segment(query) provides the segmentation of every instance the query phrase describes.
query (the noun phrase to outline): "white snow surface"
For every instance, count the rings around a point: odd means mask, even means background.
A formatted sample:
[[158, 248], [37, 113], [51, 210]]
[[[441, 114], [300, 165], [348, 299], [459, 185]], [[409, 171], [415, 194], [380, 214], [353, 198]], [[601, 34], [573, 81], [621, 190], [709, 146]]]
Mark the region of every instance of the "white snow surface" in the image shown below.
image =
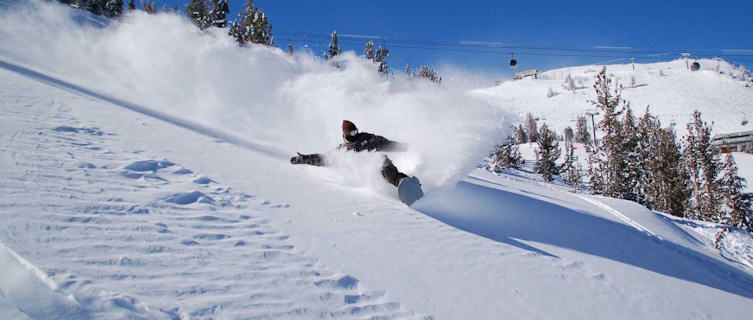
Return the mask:
[[[518, 81], [508, 81], [494, 87], [474, 90], [473, 94], [522, 118], [529, 112], [560, 134], [568, 126], [574, 129], [577, 116], [594, 111], [594, 106], [589, 102], [595, 100], [594, 84], [596, 76], [604, 66], [614, 85], [622, 86], [622, 97], [629, 102], [635, 117], [642, 116], [648, 106], [651, 113], [659, 118], [664, 126], [675, 124], [678, 138], [686, 134], [686, 124], [691, 121], [694, 109], [700, 111], [704, 121], [713, 125], [713, 134], [719, 134], [753, 130], [753, 85], [750, 74], [743, 77], [743, 71], [723, 60], [699, 59], [701, 70], [694, 72], [686, 68], [686, 63], [694, 63], [693, 59], [633, 65], [627, 64], [600, 66], [591, 65], [565, 68], [542, 72], [539, 79], [526, 78]], [[569, 75], [574, 79], [576, 90], [568, 90], [564, 79]], [[552, 97], [546, 97], [549, 88], [556, 94]], [[597, 124], [601, 115], [594, 117]]]
[[[545, 183], [527, 168], [496, 175], [474, 166], [512, 123], [507, 115], [520, 112], [514, 103], [478, 102], [461, 91], [381, 77], [351, 54], [344, 57], [338, 70], [305, 54], [289, 57], [277, 50], [258, 47], [239, 48], [219, 34], [202, 34], [187, 22], [171, 15], [146, 16], [137, 13], [102, 29], [70, 22], [68, 8], [33, 1], [20, 9], [0, 11], [0, 197], [0, 319], [189, 319], [200, 318], [287, 319], [584, 319], [746, 319], [753, 304], [753, 253], [750, 235], [736, 230], [725, 237], [722, 251], [712, 247], [719, 226], [667, 216], [631, 202], [577, 193], [560, 183]], [[344, 117], [353, 120], [363, 129], [410, 143], [410, 152], [390, 154], [398, 166], [425, 181], [427, 196], [409, 208], [398, 201], [393, 188], [379, 177], [380, 154], [329, 153], [336, 163], [329, 167], [290, 166], [287, 157], [296, 152], [328, 151], [339, 142], [339, 124]], [[753, 160], [748, 154], [734, 154], [744, 176], [748, 177]], [[566, 124], [568, 113], [547, 113], [548, 122]], [[733, 81], [728, 85], [744, 99], [744, 89]], [[508, 92], [524, 98], [529, 89]], [[523, 145], [523, 152], [529, 162], [532, 149]]]

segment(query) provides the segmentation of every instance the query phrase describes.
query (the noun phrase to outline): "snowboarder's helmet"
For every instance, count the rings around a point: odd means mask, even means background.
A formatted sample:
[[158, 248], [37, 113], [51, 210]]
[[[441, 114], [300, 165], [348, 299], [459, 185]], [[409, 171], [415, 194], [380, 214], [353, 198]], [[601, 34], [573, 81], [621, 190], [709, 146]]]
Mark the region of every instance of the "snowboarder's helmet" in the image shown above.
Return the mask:
[[343, 133], [343, 137], [354, 136], [358, 134], [358, 130], [354, 123], [351, 122], [347, 120], [343, 120], [342, 127]]

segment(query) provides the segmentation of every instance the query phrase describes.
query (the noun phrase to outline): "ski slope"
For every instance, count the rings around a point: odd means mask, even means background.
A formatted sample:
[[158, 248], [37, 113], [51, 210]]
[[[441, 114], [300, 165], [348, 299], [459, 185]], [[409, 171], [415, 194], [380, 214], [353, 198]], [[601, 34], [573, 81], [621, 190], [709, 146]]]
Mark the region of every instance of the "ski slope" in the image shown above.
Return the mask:
[[[753, 100], [753, 84], [749, 73], [743, 78], [743, 71], [723, 60], [700, 59], [701, 70], [694, 72], [689, 70], [686, 65], [695, 61], [679, 59], [674, 61], [643, 64], [624, 64], [606, 66], [606, 71], [613, 83], [622, 86], [622, 97], [629, 102], [635, 117], [641, 117], [648, 106], [653, 115], [657, 116], [664, 127], [674, 123], [678, 136], [686, 134], [686, 124], [691, 121], [693, 110], [700, 111], [704, 121], [713, 125], [713, 134], [719, 134], [753, 130], [753, 111], [751, 104]], [[594, 107], [589, 101], [595, 100], [594, 81], [603, 66], [590, 65], [571, 67], [541, 72], [539, 79], [526, 78], [518, 81], [508, 81], [494, 87], [474, 90], [476, 96], [516, 114], [522, 119], [528, 111], [559, 133], [569, 126], [575, 128], [577, 117], [588, 112], [594, 112]], [[574, 80], [575, 90], [568, 90], [565, 81], [569, 74]], [[549, 87], [555, 96], [547, 97]], [[599, 121], [600, 116], [596, 116], [594, 120]]]
[[[272, 50], [227, 48], [213, 54], [276, 66], [291, 71], [269, 87], [249, 89], [277, 110], [244, 106], [242, 98], [202, 80], [181, 82], [179, 71], [150, 73], [142, 54], [124, 55], [127, 67], [115, 66], [117, 80], [95, 73], [108, 58], [77, 58], [79, 47], [47, 44], [56, 50], [20, 56], [20, 44], [32, 51], [39, 45], [11, 35], [16, 19], [40, 18], [34, 13], [16, 16], [0, 15], [0, 46], [0, 244], [0, 319], [178, 318], [339, 319], [548, 319], [559, 318], [662, 319], [746, 319], [753, 302], [750, 235], [734, 232], [721, 252], [712, 247], [716, 226], [666, 216], [625, 201], [575, 193], [561, 184], [547, 184], [526, 170], [512, 170], [498, 176], [475, 167], [487, 149], [502, 137], [516, 109], [472, 100], [463, 92], [381, 78], [350, 56], [345, 70], [336, 71], [302, 55], [292, 59]], [[364, 130], [373, 128], [390, 137], [402, 126], [413, 151], [394, 155], [397, 165], [429, 181], [427, 196], [408, 209], [378, 174], [379, 154], [330, 153], [338, 163], [332, 167], [290, 166], [288, 156], [295, 152], [325, 151], [337, 143], [337, 127], [342, 118], [355, 116]], [[53, 19], [64, 7], [36, 3], [61, 30], [105, 41], [152, 29], [154, 22], [180, 30], [187, 22], [171, 17], [136, 16], [118, 26], [95, 30]], [[163, 43], [167, 52], [182, 41], [223, 41], [185, 28], [186, 39]], [[230, 80], [267, 78], [269, 73], [224, 74]], [[216, 101], [195, 103], [197, 92], [210, 92]], [[392, 108], [406, 107], [402, 120], [391, 123]], [[450, 156], [433, 153], [456, 148], [465, 152]], [[741, 169], [753, 163], [746, 155], [738, 155]], [[196, 64], [205, 73], [214, 64]], [[455, 110], [469, 99], [469, 109]], [[133, 45], [154, 46], [151, 40]], [[285, 109], [285, 102], [302, 109]], [[481, 124], [468, 130], [468, 123]]]

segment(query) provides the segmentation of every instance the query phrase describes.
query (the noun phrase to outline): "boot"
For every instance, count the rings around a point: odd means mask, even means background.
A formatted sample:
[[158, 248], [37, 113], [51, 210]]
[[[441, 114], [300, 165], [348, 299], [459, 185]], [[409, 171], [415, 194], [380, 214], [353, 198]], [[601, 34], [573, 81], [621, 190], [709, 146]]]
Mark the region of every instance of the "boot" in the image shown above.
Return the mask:
[[318, 166], [324, 166], [326, 165], [324, 156], [320, 154], [303, 154], [297, 153], [297, 156], [291, 158], [290, 160], [291, 164], [304, 164]]
[[408, 176], [398, 171], [398, 170], [387, 156], [385, 156], [385, 160], [383, 164], [382, 170], [381, 172], [385, 180], [389, 183], [397, 187], [402, 180], [408, 177]]

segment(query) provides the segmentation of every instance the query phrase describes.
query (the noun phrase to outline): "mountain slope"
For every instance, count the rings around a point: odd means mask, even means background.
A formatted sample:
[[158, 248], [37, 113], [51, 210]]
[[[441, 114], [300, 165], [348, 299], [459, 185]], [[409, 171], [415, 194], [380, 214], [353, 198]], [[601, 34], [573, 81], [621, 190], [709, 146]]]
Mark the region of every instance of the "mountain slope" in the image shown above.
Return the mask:
[[[714, 134], [753, 130], [753, 123], [742, 124], [744, 120], [753, 121], [753, 111], [750, 103], [753, 99], [753, 87], [750, 75], [746, 76], [747, 81], [743, 81], [742, 71], [726, 62], [707, 59], [701, 59], [702, 70], [695, 72], [686, 69], [686, 60], [678, 60], [645, 64], [627, 64], [606, 66], [606, 71], [614, 83], [623, 86], [622, 95], [631, 105], [636, 116], [642, 115], [648, 105], [651, 112], [659, 118], [664, 126], [674, 123], [679, 136], [685, 134], [685, 125], [690, 122], [693, 110], [701, 111], [704, 121], [714, 124]], [[506, 82], [498, 86], [474, 91], [476, 96], [516, 113], [521, 117], [530, 112], [558, 132], [569, 126], [574, 128], [576, 117], [595, 110], [589, 102], [595, 99], [593, 85], [596, 75], [603, 67], [591, 65], [565, 68], [541, 72], [540, 79], [527, 78], [522, 80]], [[574, 80], [576, 89], [570, 92], [564, 82], [569, 74]], [[556, 93], [553, 97], [546, 97], [549, 87]], [[597, 123], [601, 117], [596, 116]]]
[[[228, 317], [253, 314], [305, 318], [382, 315], [391, 318], [427, 314], [439, 318], [533, 318], [609, 316], [615, 318], [743, 318], [751, 305], [753, 282], [749, 269], [722, 259], [691, 229], [622, 201], [579, 195], [514, 174], [498, 176], [477, 170], [457, 186], [431, 192], [411, 210], [392, 198], [361, 191], [334, 181], [321, 180], [331, 168], [296, 167], [264, 153], [224, 142], [72, 91], [63, 91], [3, 70], [3, 120], [2, 145], [7, 164], [2, 171], [3, 243], [52, 277], [62, 295], [73, 295], [89, 315]], [[32, 315], [13, 291], [4, 293], [6, 301]], [[194, 173], [181, 176], [181, 168], [190, 169]]]
[[[712, 248], [713, 227], [660, 215], [625, 201], [573, 193], [564, 186], [542, 183], [534, 173], [512, 170], [498, 176], [474, 167], [512, 122], [505, 107], [469, 98], [469, 94], [396, 78], [381, 78], [369, 65], [351, 54], [342, 58], [340, 70], [305, 53], [293, 57], [262, 47], [240, 48], [218, 34], [199, 34], [190, 23], [169, 15], [148, 16], [136, 14], [109, 27], [93, 29], [70, 22], [60, 5], [30, 1], [40, 12], [0, 12], [0, 158], [0, 266], [16, 273], [0, 275], [0, 314], [16, 318], [58, 318], [61, 310], [72, 318], [375, 318], [500, 319], [600, 318], [745, 319], [753, 303], [753, 273], [740, 259]], [[379, 153], [328, 152], [338, 162], [330, 167], [291, 166], [286, 157], [296, 151], [327, 152], [339, 142], [338, 126], [344, 117], [356, 121], [361, 127], [410, 144], [409, 152], [391, 155], [398, 166], [426, 181], [427, 196], [408, 209], [378, 174]], [[34, 284], [31, 288], [19, 285], [19, 278]], [[36, 17], [45, 23], [28, 26]], [[527, 95], [527, 88], [509, 94]], [[13, 32], [27, 30], [25, 38]]]

